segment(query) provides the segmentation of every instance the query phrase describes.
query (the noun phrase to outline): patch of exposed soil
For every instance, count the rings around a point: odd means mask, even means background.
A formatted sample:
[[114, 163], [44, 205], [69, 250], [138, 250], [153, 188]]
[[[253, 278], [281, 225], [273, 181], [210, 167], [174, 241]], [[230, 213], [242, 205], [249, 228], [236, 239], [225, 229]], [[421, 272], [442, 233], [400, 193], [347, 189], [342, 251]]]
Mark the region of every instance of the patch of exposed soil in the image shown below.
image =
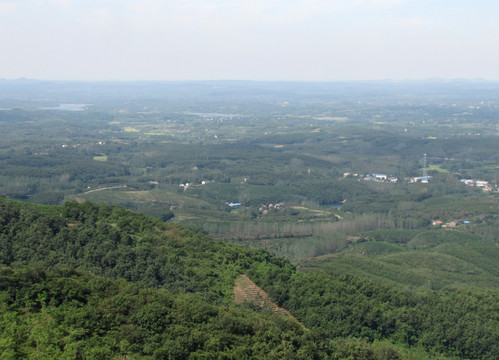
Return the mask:
[[236, 303], [241, 304], [247, 303], [254, 305], [263, 310], [269, 310], [273, 312], [287, 316], [298, 322], [290, 312], [283, 308], [272, 302], [270, 298], [266, 292], [255, 284], [248, 276], [243, 274], [239, 276], [236, 280], [234, 288], [234, 294]]

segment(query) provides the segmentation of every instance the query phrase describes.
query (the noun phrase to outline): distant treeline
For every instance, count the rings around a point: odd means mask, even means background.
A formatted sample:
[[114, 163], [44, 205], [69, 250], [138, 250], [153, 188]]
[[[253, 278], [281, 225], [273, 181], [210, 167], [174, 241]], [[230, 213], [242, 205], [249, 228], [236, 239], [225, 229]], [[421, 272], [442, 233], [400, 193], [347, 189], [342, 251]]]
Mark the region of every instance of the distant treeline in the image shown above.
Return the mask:
[[393, 229], [402, 228], [406, 229], [417, 228], [428, 225], [426, 219], [402, 219], [375, 213], [373, 214], [364, 214], [348, 220], [337, 221], [333, 221], [295, 222], [248, 221], [200, 223], [199, 225], [202, 230], [218, 236], [223, 239], [255, 239], [278, 238], [301, 237], [337, 232], [347, 234], [355, 234], [363, 231], [383, 229]]

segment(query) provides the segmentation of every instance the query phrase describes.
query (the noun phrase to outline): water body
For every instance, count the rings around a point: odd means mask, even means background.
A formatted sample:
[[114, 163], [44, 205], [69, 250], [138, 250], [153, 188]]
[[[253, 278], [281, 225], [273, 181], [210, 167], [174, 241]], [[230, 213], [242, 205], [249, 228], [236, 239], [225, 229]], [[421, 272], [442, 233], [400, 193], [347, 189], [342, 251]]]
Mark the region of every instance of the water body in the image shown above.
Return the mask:
[[193, 115], [205, 118], [226, 118], [241, 117], [241, 115], [237, 114], [230, 114], [212, 113], [188, 113], [186, 114]]
[[72, 111], [82, 111], [86, 109], [89, 104], [59, 104], [58, 106], [52, 107], [44, 107], [41, 109], [48, 110], [53, 110]]

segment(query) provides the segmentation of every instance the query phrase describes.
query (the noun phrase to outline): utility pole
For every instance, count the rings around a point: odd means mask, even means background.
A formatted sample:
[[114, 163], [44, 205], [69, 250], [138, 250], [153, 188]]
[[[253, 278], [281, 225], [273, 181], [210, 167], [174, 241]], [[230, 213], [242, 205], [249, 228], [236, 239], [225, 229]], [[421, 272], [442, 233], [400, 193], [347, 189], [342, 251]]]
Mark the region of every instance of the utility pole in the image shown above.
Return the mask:
[[427, 177], [428, 176], [427, 173], [427, 155], [428, 154], [424, 153], [424, 162], [423, 173], [423, 177]]

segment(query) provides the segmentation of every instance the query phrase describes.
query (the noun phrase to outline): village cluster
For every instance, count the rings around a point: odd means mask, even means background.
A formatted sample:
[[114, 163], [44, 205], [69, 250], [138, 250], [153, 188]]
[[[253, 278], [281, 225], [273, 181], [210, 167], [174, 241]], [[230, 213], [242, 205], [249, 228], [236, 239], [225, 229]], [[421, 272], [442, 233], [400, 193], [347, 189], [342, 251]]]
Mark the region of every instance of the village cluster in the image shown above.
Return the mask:
[[372, 174], [366, 174], [364, 178], [365, 181], [369, 181], [384, 182], [396, 183], [398, 180], [398, 178], [391, 175], [381, 174], [374, 173]]
[[192, 186], [196, 186], [205, 185], [211, 182], [215, 182], [213, 180], [211, 181], [206, 181], [202, 180], [200, 184], [193, 184], [188, 182], [179, 184], [179, 187], [183, 187], [185, 191], [188, 187]]
[[[367, 181], [383, 182], [390, 183], [397, 183], [398, 181], [397, 177], [391, 175], [374, 173], [372, 174], [360, 175], [356, 173], [353, 174], [349, 172], [343, 173], [343, 177], [357, 177]], [[414, 177], [407, 177], [404, 179], [406, 182], [413, 183], [419, 182], [423, 183], [427, 183], [431, 180], [431, 176], [424, 175], [426, 176]]]
[[461, 179], [461, 182], [468, 186], [475, 186], [481, 188], [485, 191], [487, 191], [498, 190], [498, 186], [496, 184], [495, 186], [487, 181], [475, 179]]
[[468, 220], [458, 221], [452, 221], [445, 223], [441, 220], [434, 220], [432, 223], [433, 226], [440, 226], [443, 228], [454, 228], [460, 224], [469, 224], [472, 222]]
[[259, 213], [263, 215], [266, 215], [273, 210], [279, 210], [283, 205], [284, 207], [284, 203], [281, 203], [273, 204], [272, 203], [268, 205], [264, 204], [261, 204], [259, 208]]

